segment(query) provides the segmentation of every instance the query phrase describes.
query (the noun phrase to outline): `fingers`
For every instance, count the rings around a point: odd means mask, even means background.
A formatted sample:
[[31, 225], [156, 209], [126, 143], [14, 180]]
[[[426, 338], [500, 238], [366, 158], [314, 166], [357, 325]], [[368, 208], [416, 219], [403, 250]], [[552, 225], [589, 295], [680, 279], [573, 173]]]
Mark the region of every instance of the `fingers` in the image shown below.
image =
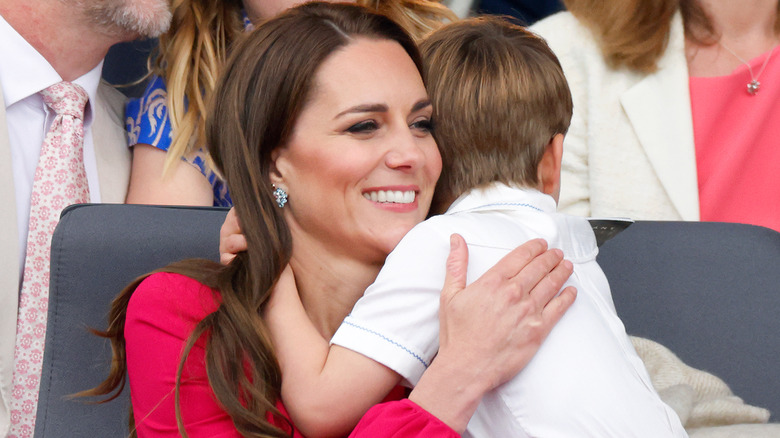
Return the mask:
[[[543, 305], [553, 297], [548, 295], [551, 291], [553, 295], [558, 292], [563, 284], [563, 281], [553, 290], [552, 286], [563, 276], [565, 281], [572, 272], [560, 272], [566, 268], [558, 268], [563, 260], [563, 254], [561, 250], [557, 249], [552, 249], [543, 252], [530, 261], [512, 278], [512, 282], [515, 283], [518, 293], [521, 297], [531, 293], [534, 289], [539, 288], [537, 295], [547, 296], [546, 300], [543, 298], [535, 301]], [[545, 281], [552, 272], [555, 272], [555, 276]]]
[[556, 324], [575, 301], [577, 293], [577, 288], [570, 286], [563, 290], [560, 294], [552, 299], [544, 308], [542, 312], [542, 318], [546, 324], [548, 324], [550, 331], [555, 324]]
[[246, 250], [247, 246], [247, 242], [243, 234], [234, 234], [220, 239], [220, 262], [224, 265], [229, 264], [235, 257], [237, 253]]
[[[548, 272], [543, 273], [543, 277], [534, 285], [529, 294], [541, 309], [546, 305], [556, 296], [573, 272], [573, 264], [567, 260], [562, 260]], [[548, 266], [540, 264], [538, 273], [544, 270]], [[552, 258], [544, 262], [552, 262]]]
[[231, 208], [226, 216], [225, 220], [222, 225], [220, 231], [220, 245], [219, 249], [220, 255], [220, 260], [222, 264], [228, 264], [235, 256], [240, 251], [246, 250], [247, 244], [245, 237], [241, 232], [240, 224], [234, 208]]
[[227, 214], [223, 223], [220, 230], [220, 237], [224, 237], [233, 234], [237, 234], [241, 232], [238, 217], [234, 207], [231, 207]]
[[465, 241], [462, 236], [453, 233], [450, 237], [450, 252], [446, 264], [446, 272], [444, 285], [441, 296], [442, 302], [447, 301], [456, 293], [466, 287], [466, 282], [468, 263], [468, 249]]
[[[563, 252], [558, 249], [547, 250], [547, 243], [542, 239], [533, 239], [514, 249], [500, 260], [476, 281], [483, 288], [490, 291], [499, 292], [511, 301], [524, 300], [535, 288], [539, 288], [533, 301], [540, 310], [558, 291], [571, 274], [571, 263], [560, 265], [563, 259]], [[554, 274], [548, 280], [543, 282], [550, 274]]]
[[505, 256], [492, 268], [488, 272], [498, 273], [504, 278], [511, 278], [516, 276], [520, 272], [525, 270], [526, 265], [533, 262], [547, 250], [547, 242], [542, 239], [533, 239], [516, 248]]

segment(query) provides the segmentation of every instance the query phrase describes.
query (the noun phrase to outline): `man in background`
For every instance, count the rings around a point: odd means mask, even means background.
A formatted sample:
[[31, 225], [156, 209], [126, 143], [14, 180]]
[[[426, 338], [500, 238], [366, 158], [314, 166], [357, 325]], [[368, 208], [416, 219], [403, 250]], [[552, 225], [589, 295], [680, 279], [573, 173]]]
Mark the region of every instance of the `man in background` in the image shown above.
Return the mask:
[[[103, 59], [112, 44], [142, 37], [155, 37], [166, 30], [171, 18], [169, 0], [0, 0], [0, 147], [0, 268], [0, 436], [19, 437], [33, 436], [48, 300], [48, 255], [53, 225], [75, 188], [84, 187], [77, 201], [123, 203], [129, 178], [131, 156], [126, 144], [123, 117], [124, 96], [100, 80]], [[64, 163], [57, 163], [57, 149], [77, 151]]]

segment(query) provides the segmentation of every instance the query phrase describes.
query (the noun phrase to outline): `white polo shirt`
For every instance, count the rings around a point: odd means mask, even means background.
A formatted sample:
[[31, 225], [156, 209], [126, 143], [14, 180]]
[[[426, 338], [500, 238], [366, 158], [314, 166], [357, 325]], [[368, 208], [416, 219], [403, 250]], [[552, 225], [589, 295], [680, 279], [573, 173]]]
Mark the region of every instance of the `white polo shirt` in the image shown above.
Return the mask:
[[554, 199], [535, 190], [519, 189], [496, 183], [485, 189], [475, 189], [459, 198], [444, 215], [434, 217], [418, 225], [405, 236], [388, 258], [375, 283], [371, 285], [333, 337], [332, 343], [354, 350], [398, 372], [407, 384], [414, 386], [438, 351], [438, 316], [439, 298], [444, 281], [450, 234], [459, 233], [465, 238], [469, 249], [468, 283], [474, 281], [514, 248], [533, 238], [544, 238], [551, 248], [560, 248], [574, 266], [574, 273], [566, 284], [578, 288], [577, 299], [553, 330], [529, 365], [513, 379], [485, 396], [468, 426], [466, 437], [616, 437], [687, 437], [676, 413], [660, 400], [640, 359], [635, 352], [615, 311], [607, 279], [596, 262], [597, 246], [591, 227], [585, 218], [557, 214]]

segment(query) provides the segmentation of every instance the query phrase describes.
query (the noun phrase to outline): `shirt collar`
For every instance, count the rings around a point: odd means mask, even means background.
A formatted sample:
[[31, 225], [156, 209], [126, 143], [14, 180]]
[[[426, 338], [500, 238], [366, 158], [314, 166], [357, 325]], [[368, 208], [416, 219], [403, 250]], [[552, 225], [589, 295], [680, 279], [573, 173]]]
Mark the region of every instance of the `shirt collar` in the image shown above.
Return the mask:
[[535, 189], [519, 187], [498, 182], [494, 182], [485, 187], [475, 188], [461, 195], [448, 209], [445, 214], [453, 214], [470, 211], [489, 210], [516, 210], [520, 208], [527, 208], [546, 213], [556, 213], [556, 204], [553, 198]]
[[[0, 62], [0, 83], [6, 108], [63, 80], [60, 76], [43, 56], [24, 39], [4, 18], [0, 15], [0, 42], [0, 60], [13, 60], [13, 62]], [[90, 102], [94, 102], [101, 76], [103, 61], [73, 82], [82, 86], [89, 95]]]

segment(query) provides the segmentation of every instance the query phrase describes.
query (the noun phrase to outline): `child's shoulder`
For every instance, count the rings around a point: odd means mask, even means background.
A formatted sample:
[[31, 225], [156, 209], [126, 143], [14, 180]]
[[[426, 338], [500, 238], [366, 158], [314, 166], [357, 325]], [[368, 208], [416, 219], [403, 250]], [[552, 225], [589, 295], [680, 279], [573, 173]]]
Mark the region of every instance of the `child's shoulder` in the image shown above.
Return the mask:
[[450, 236], [457, 233], [463, 237], [469, 245], [488, 246], [499, 248], [512, 248], [531, 239], [541, 237], [548, 237], [549, 233], [541, 233], [520, 220], [515, 216], [505, 214], [501, 212], [461, 212], [434, 216], [417, 225], [406, 235], [392, 253], [404, 253], [404, 258], [415, 257], [445, 257], [449, 254]]
[[440, 245], [445, 244], [448, 248], [450, 235], [454, 233], [458, 233], [465, 228], [470, 220], [454, 215], [443, 214], [433, 216], [418, 224], [404, 236], [399, 246], [405, 242], [417, 245], [426, 243], [430, 245]]

